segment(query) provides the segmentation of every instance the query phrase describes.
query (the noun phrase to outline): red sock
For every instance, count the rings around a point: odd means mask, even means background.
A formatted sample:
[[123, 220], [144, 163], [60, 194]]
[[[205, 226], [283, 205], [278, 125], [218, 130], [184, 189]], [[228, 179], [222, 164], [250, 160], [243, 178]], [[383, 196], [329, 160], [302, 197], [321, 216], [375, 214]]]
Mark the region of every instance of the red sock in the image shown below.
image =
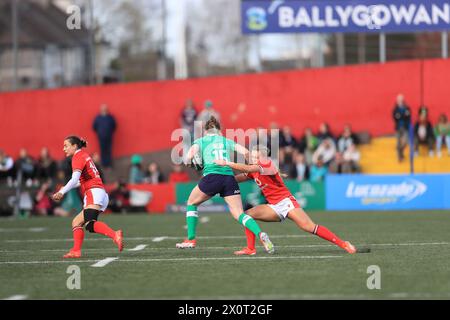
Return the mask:
[[84, 238], [84, 231], [82, 227], [76, 227], [74, 228], [73, 229], [73, 233], [74, 245], [72, 250], [76, 251], [80, 251], [81, 250]]
[[102, 234], [109, 237], [109, 238], [114, 239], [115, 235], [115, 231], [110, 228], [109, 226], [102, 222], [98, 221], [94, 222], [94, 232], [100, 234]]
[[333, 243], [342, 248], [344, 244], [344, 241], [342, 240], [333, 233], [328, 229], [327, 228], [322, 226], [316, 225], [315, 230], [314, 228], [313, 234], [314, 234], [328, 241]]
[[250, 249], [254, 250], [255, 248], [255, 242], [256, 237], [254, 233], [247, 228], [245, 228], [244, 227], [247, 240], [247, 247]]

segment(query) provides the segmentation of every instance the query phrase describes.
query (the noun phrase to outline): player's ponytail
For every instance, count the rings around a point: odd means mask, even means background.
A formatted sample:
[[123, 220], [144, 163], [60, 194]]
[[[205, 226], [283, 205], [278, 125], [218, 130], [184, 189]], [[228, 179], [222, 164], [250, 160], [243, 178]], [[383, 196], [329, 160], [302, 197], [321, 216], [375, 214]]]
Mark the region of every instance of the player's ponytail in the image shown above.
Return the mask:
[[84, 139], [77, 136], [70, 136], [65, 139], [65, 140], [69, 141], [72, 145], [77, 145], [77, 149], [87, 148], [87, 141]]

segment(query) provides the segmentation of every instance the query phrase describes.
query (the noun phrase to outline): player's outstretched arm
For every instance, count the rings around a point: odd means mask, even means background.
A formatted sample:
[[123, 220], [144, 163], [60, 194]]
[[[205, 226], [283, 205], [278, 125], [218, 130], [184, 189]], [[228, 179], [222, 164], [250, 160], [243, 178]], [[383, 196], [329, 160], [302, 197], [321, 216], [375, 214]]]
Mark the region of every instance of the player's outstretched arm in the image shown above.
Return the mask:
[[81, 172], [79, 171], [74, 171], [72, 174], [72, 178], [69, 180], [67, 184], [56, 193], [52, 196], [52, 199], [56, 201], [60, 201], [64, 196], [64, 194], [65, 194], [72, 189], [77, 187], [80, 185], [79, 180], [81, 176]]
[[245, 174], [241, 173], [242, 174], [235, 175], [235, 178], [238, 183], [244, 182], [252, 179], [250, 178]]
[[224, 166], [228, 166], [233, 169], [243, 172], [248, 173], [260, 172], [261, 168], [259, 165], [249, 165], [231, 162], [229, 162], [225, 160], [215, 160], [215, 162], [217, 165]]

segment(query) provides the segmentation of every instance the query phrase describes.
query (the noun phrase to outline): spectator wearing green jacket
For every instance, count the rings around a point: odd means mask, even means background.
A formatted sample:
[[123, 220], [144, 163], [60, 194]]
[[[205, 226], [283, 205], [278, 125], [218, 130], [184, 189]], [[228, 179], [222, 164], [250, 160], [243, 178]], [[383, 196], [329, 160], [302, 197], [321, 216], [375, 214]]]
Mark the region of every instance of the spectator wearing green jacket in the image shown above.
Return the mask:
[[306, 162], [309, 164], [313, 163], [312, 162], [312, 156], [314, 152], [318, 146], [319, 142], [318, 138], [314, 135], [312, 130], [309, 127], [304, 130], [304, 135], [300, 140], [298, 144], [298, 148], [299, 152], [304, 154], [306, 158]]
[[436, 139], [436, 150], [439, 157], [441, 157], [442, 142], [443, 144], [444, 140], [446, 145], [448, 154], [450, 157], [450, 124], [446, 115], [442, 113], [439, 117], [438, 122], [435, 126], [434, 128], [434, 132]]

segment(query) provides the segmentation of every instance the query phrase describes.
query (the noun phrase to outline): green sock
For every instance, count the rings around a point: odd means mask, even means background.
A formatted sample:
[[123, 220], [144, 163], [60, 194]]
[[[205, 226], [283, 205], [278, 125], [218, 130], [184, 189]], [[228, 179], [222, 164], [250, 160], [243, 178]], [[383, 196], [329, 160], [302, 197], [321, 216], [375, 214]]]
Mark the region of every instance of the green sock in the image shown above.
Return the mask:
[[198, 221], [198, 215], [197, 206], [192, 205], [188, 205], [187, 208], [186, 218], [188, 234], [188, 240], [194, 240], [196, 236], [196, 229]]
[[250, 216], [244, 213], [239, 216], [239, 223], [241, 224], [248, 229], [258, 237], [261, 232], [261, 230], [259, 226], [255, 220]]

